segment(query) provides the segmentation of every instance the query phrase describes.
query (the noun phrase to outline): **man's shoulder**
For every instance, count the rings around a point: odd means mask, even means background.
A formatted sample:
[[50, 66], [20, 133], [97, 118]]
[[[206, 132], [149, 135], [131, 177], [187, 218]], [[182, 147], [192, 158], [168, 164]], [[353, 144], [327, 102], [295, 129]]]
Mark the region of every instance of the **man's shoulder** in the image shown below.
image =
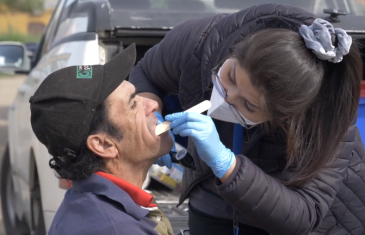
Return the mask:
[[[49, 231], [49, 235], [68, 234], [121, 234], [119, 235], [126, 234], [123, 232], [137, 232], [135, 234], [144, 227], [140, 228], [141, 222], [145, 220], [144, 217], [140, 222], [126, 212], [121, 204], [114, 201], [104, 196], [97, 195], [93, 193], [85, 193], [87, 192], [80, 193], [73, 190], [66, 191], [65, 197], [55, 216]], [[154, 229], [150, 226], [148, 221], [144, 224], [147, 225], [144, 229]]]
[[[72, 190], [68, 190], [65, 195], [64, 199], [61, 204], [57, 211], [50, 228], [49, 235], [63, 234], [93, 234], [99, 233], [99, 235], [101, 231], [105, 232], [111, 229], [111, 227], [105, 214], [99, 205], [99, 203], [96, 195], [91, 193], [79, 193]], [[88, 233], [84, 233], [83, 233], [84, 229], [87, 229]], [[95, 226], [96, 223], [99, 226]], [[94, 233], [89, 233], [91, 231]]]

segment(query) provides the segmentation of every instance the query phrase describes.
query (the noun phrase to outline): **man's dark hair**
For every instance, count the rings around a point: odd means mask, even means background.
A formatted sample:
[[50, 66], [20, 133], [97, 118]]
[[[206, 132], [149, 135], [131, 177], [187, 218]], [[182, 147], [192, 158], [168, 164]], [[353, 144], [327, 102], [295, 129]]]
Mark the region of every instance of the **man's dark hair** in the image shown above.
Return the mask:
[[63, 179], [72, 180], [79, 180], [84, 179], [88, 177], [92, 174], [97, 171], [104, 171], [105, 164], [102, 158], [94, 153], [87, 147], [86, 143], [87, 137], [93, 134], [100, 133], [104, 133], [109, 135], [119, 141], [123, 136], [122, 131], [113, 123], [109, 120], [108, 115], [108, 110], [109, 104], [106, 99], [104, 102], [96, 107], [95, 113], [91, 123], [89, 131], [87, 136], [83, 142], [80, 152], [76, 155], [70, 152], [65, 156], [61, 157], [53, 156], [49, 163], [50, 167], [56, 171], [59, 178]]

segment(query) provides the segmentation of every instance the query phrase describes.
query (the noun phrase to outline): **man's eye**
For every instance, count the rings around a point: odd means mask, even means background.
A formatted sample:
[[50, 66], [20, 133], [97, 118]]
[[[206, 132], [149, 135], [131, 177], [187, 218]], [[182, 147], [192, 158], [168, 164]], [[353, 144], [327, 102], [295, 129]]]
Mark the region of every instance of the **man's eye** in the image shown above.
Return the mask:
[[133, 104], [131, 107], [133, 110], [137, 105], [137, 103], [134, 99]]

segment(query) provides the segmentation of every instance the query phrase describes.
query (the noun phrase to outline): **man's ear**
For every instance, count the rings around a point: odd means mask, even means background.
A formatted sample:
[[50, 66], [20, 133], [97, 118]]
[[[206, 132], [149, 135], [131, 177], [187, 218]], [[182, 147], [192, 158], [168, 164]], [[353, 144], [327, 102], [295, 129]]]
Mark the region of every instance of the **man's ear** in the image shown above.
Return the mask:
[[96, 134], [88, 136], [86, 143], [88, 148], [94, 153], [99, 156], [103, 158], [113, 158], [117, 157], [118, 153], [118, 149], [117, 149], [115, 144], [107, 135], [103, 134]]

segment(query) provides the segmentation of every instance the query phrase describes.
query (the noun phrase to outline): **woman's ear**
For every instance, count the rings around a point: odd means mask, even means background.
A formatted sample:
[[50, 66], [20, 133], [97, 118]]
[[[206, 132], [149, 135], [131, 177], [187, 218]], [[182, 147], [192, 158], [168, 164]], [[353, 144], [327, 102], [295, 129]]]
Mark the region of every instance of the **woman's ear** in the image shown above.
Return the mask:
[[103, 158], [113, 158], [117, 157], [118, 153], [118, 150], [115, 143], [106, 135], [104, 134], [96, 134], [88, 136], [86, 143], [88, 148], [94, 153], [99, 156]]

